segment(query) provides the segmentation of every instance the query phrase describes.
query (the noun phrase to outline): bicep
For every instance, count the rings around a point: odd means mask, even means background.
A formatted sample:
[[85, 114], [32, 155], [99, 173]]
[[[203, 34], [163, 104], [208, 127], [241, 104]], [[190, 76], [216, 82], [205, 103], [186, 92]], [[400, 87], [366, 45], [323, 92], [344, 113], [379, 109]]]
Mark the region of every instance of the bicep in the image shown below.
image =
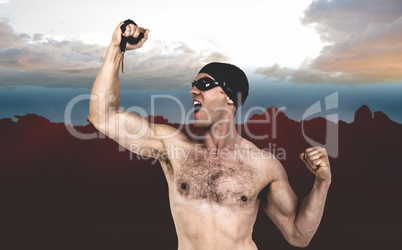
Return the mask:
[[169, 133], [173, 134], [176, 130], [172, 127], [166, 125], [154, 124], [150, 124], [147, 120], [136, 114], [122, 111], [122, 109], [109, 114], [109, 118], [105, 128], [99, 130], [101, 131], [105, 131], [107, 136], [114, 140], [127, 149], [138, 154], [150, 157], [159, 158], [160, 153], [164, 148], [163, 138], [165, 138]]
[[298, 207], [298, 201], [297, 197], [294, 192], [289, 183], [288, 178], [284, 169], [280, 162], [276, 160], [275, 164], [274, 171], [275, 178], [269, 185], [266, 190], [266, 193], [264, 194], [263, 205], [265, 211], [270, 218], [278, 227], [282, 232], [288, 231], [292, 228], [297, 211]]

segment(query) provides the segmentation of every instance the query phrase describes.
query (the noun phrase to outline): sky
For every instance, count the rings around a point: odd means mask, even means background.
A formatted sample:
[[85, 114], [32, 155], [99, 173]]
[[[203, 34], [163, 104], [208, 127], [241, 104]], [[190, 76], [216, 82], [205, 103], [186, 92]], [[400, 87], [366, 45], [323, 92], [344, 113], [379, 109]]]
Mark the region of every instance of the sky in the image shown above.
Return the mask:
[[[0, 118], [11, 117], [28, 113], [37, 113], [57, 122], [63, 122], [66, 107], [75, 96], [90, 93], [90, 89], [103, 60], [114, 29], [120, 21], [131, 18], [140, 26], [150, 29], [149, 39], [141, 49], [125, 53], [125, 74], [121, 76], [122, 105], [143, 107], [147, 114], [153, 113], [150, 106], [152, 95], [168, 93], [186, 102], [184, 109], [191, 110], [190, 83], [202, 66], [211, 61], [227, 62], [237, 65], [246, 72], [250, 83], [250, 95], [244, 107], [245, 113], [250, 110], [259, 111], [270, 106], [283, 107], [290, 118], [300, 120], [307, 109], [318, 101], [324, 101], [329, 94], [337, 93], [339, 118], [351, 123], [355, 110], [365, 103], [373, 111], [382, 111], [395, 121], [402, 123], [402, 114], [399, 110], [402, 104], [398, 94], [402, 94], [402, 0], [320, 0], [210, 1], [154, 0], [137, 2], [118, 0], [114, 1], [40, 0], [0, 0]], [[78, 124], [86, 123], [87, 100], [82, 100], [76, 107], [73, 115]], [[168, 104], [155, 110], [155, 115], [163, 115], [173, 121], [180, 121]]]

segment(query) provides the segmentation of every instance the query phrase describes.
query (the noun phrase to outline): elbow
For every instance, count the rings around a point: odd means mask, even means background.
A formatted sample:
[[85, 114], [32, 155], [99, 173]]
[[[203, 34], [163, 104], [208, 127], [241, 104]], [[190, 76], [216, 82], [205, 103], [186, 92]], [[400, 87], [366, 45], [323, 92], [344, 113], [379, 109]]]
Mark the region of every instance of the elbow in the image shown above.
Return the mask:
[[90, 103], [88, 118], [87, 119], [90, 123], [94, 124], [95, 118], [95, 114], [94, 109]]
[[97, 127], [97, 123], [95, 122], [99, 119], [96, 119], [92, 113], [90, 112], [87, 119], [88, 119], [88, 121], [96, 127]]
[[289, 244], [293, 246], [294, 247], [302, 248], [306, 248], [309, 245], [310, 241], [311, 240], [303, 240], [297, 239], [293, 239], [291, 240], [287, 240]]
[[293, 243], [289, 242], [289, 244], [295, 247], [301, 248], [305, 248], [309, 245], [310, 241], [305, 241], [301, 242]]
[[94, 127], [98, 128], [99, 122], [99, 113], [97, 111], [96, 107], [90, 104], [88, 117], [87, 119], [93, 126], [94, 124]]
[[87, 120], [92, 124], [95, 129], [103, 133], [102, 128], [100, 125], [99, 120], [99, 116], [98, 118], [97, 114], [89, 113]]
[[115, 124], [116, 123], [115, 121], [116, 117], [113, 115], [117, 113], [115, 112], [109, 111], [109, 113], [107, 117], [103, 114], [100, 115], [98, 112], [91, 110], [91, 107], [90, 109], [87, 120], [98, 130], [102, 133], [107, 134], [108, 129], [111, 129], [111, 124]]
[[310, 244], [312, 237], [313, 236], [302, 234], [296, 234], [298, 235], [293, 235], [289, 237], [286, 237], [287, 242], [291, 245], [295, 247], [301, 248], [305, 248]]
[[310, 244], [310, 240], [303, 242], [298, 245], [297, 247], [301, 248], [305, 248]]

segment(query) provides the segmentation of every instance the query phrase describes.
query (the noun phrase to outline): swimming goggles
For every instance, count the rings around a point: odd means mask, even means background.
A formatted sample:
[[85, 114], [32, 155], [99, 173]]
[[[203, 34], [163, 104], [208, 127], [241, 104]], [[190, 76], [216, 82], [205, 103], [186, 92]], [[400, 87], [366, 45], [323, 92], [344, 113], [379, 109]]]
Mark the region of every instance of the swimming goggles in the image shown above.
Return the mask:
[[233, 92], [232, 91], [228, 86], [227, 88], [226, 82], [221, 83], [221, 82], [214, 81], [213, 79], [206, 77], [205, 77], [196, 81], [192, 81], [192, 87], [196, 86], [199, 90], [204, 91], [209, 90], [215, 87], [220, 86], [224, 89], [228, 90], [229, 92]]

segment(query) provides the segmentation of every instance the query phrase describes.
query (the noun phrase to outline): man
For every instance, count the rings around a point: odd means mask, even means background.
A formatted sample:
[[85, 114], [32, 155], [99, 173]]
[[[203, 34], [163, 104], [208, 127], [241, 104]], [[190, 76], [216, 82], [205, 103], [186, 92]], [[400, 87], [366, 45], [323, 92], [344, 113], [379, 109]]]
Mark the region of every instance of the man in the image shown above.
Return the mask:
[[[202, 128], [202, 133], [196, 136], [189, 137], [167, 125], [150, 124], [138, 115], [124, 112], [119, 107], [119, 67], [122, 55], [119, 45], [122, 37], [138, 36], [139, 32], [144, 32], [144, 37], [137, 45], [127, 44], [127, 50], [139, 49], [148, 39], [149, 30], [129, 24], [123, 35], [119, 23], [114, 33], [103, 64], [93, 85], [90, 107], [89, 120], [100, 131], [136, 153], [157, 158], [162, 166], [168, 185], [171, 210], [177, 232], [179, 249], [257, 249], [252, 239], [252, 232], [260, 202], [268, 215], [281, 231], [288, 242], [293, 246], [306, 247], [315, 233], [321, 220], [327, 194], [331, 181], [330, 165], [325, 149], [317, 147], [307, 149], [300, 156], [310, 171], [316, 175], [314, 186], [310, 194], [300, 203], [289, 184], [285, 170], [279, 161], [269, 152], [258, 149], [254, 144], [238, 135], [234, 122], [236, 109], [244, 102], [248, 92], [248, 83], [245, 74], [237, 67], [229, 64], [213, 63], [206, 65], [195, 78], [190, 92], [193, 98], [195, 127]], [[106, 103], [106, 108], [102, 108], [101, 104]]]

